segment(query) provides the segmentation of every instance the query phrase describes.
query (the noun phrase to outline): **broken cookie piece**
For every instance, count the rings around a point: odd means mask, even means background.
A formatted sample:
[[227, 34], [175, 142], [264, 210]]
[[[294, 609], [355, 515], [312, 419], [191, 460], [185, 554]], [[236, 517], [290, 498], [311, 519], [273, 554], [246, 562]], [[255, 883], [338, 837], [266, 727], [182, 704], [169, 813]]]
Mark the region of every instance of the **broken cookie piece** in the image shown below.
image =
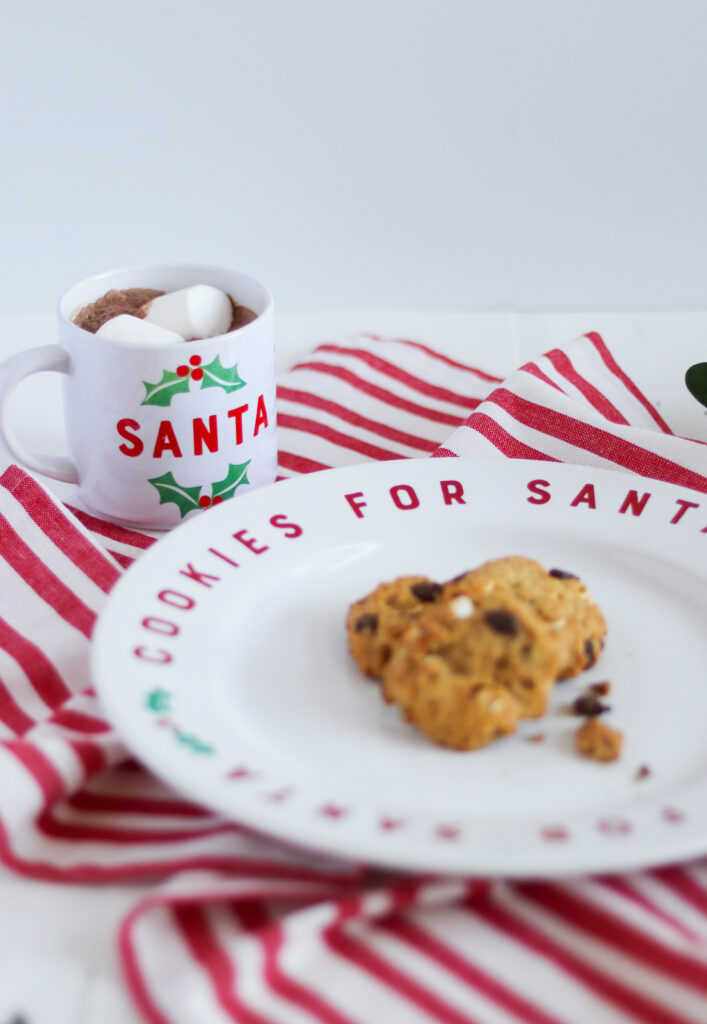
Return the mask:
[[590, 759], [602, 762], [611, 762], [617, 760], [620, 756], [623, 740], [623, 734], [619, 731], [613, 729], [596, 717], [590, 717], [575, 733], [575, 748], [579, 754]]
[[603, 703], [597, 694], [593, 693], [587, 693], [579, 696], [575, 699], [572, 705], [572, 710], [573, 714], [585, 717], [592, 717], [600, 715], [611, 710], [610, 705]]

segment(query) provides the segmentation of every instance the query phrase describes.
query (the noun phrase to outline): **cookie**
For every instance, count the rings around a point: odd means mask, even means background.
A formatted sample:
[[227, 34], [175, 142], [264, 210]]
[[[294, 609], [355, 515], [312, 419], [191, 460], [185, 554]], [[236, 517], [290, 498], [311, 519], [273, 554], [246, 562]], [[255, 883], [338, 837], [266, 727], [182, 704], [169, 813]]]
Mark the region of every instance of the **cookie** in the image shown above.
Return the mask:
[[406, 576], [379, 585], [373, 592], [353, 604], [349, 610], [346, 622], [350, 653], [364, 673], [373, 677], [379, 677], [406, 625], [418, 615], [423, 607], [435, 602], [442, 593], [442, 587], [424, 576]]
[[[545, 713], [549, 694], [560, 666], [562, 650], [555, 632], [524, 602], [518, 599], [506, 585], [496, 580], [491, 588], [484, 579], [476, 583], [466, 580], [463, 593], [450, 593], [446, 587], [436, 600], [407, 622], [383, 670], [383, 691], [385, 699], [399, 705], [407, 719], [416, 723], [425, 733], [438, 742], [468, 750], [479, 745], [479, 735], [488, 736], [489, 730], [482, 724], [472, 731], [469, 724], [479, 703], [488, 699], [489, 709], [492, 702], [488, 694], [474, 702], [458, 731], [453, 731], [455, 743], [449, 741], [451, 726], [447, 724], [449, 708], [459, 709], [465, 694], [468, 701], [482, 689], [493, 688], [496, 697], [499, 687], [512, 699], [517, 708], [517, 716], [535, 718]], [[499, 709], [502, 732], [510, 731], [511, 706], [505, 699]], [[439, 720], [430, 699], [440, 701]], [[430, 692], [430, 680], [434, 680], [435, 695]]]
[[579, 577], [560, 569], [552, 569], [548, 572], [536, 561], [519, 556], [513, 556], [490, 561], [448, 583], [446, 587], [458, 586], [468, 581], [498, 580], [508, 586], [516, 597], [524, 601], [561, 636], [564, 647], [564, 654], [557, 679], [567, 679], [594, 665], [603, 646], [607, 626], [600, 609]]

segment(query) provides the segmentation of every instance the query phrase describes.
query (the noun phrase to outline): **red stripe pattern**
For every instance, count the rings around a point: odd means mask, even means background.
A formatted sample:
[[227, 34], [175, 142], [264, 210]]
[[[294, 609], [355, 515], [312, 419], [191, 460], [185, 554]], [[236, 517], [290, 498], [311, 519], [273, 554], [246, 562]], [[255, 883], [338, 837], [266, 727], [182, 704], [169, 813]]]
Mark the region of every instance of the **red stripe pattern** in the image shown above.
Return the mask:
[[279, 471], [282, 477], [362, 462], [429, 455], [479, 404], [499, 378], [487, 372], [444, 357], [418, 342], [362, 335], [343, 344], [324, 343], [281, 378], [278, 384], [278, 433], [280, 448]]
[[502, 455], [514, 458], [539, 458], [625, 470], [707, 493], [707, 458], [702, 443], [675, 437], [663, 417], [616, 362], [598, 333], [589, 333], [561, 351], [555, 350], [524, 366], [494, 390], [448, 439], [435, 455], [479, 456]]
[[[431, 1024], [703, 1024], [707, 1017], [707, 865], [703, 862], [616, 878], [580, 879], [559, 885], [396, 878], [292, 850], [259, 837], [183, 800], [131, 761], [104, 719], [90, 684], [88, 661], [92, 625], [122, 567], [128, 566], [155, 538], [104, 522], [83, 510], [62, 508], [36, 481], [13, 466], [0, 479], [0, 857], [19, 874], [61, 883], [160, 876], [165, 882], [134, 909], [121, 928], [120, 947], [126, 982], [142, 1018], [154, 1024], [192, 1024], [194, 1019], [253, 1024]], [[386, 458], [473, 454], [614, 466], [707, 492], [707, 457], [704, 446], [677, 437], [594, 333], [561, 350], [554, 350], [502, 381], [491, 372], [459, 363], [418, 342], [364, 335], [341, 344], [324, 344], [279, 380], [280, 477]]]

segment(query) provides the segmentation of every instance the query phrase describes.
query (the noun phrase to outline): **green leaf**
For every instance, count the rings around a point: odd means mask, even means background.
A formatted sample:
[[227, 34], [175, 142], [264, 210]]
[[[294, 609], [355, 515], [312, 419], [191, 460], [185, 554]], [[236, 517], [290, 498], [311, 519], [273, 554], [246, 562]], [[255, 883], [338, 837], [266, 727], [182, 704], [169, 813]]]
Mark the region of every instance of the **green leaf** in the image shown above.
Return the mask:
[[194, 735], [180, 732], [175, 734], [178, 742], [190, 748], [196, 753], [205, 754], [209, 754], [214, 752], [214, 747], [203, 741]]
[[688, 389], [695, 399], [704, 406], [707, 406], [707, 362], [703, 362], [691, 366], [687, 371], [685, 377], [685, 382]]
[[191, 511], [200, 508], [199, 499], [201, 492], [201, 487], [188, 487], [178, 484], [170, 470], [163, 475], [157, 478], [148, 479], [149, 483], [155, 487], [160, 496], [159, 504], [173, 503], [177, 505], [182, 518]]
[[169, 692], [165, 690], [157, 688], [149, 692], [146, 697], [145, 704], [152, 711], [158, 713], [164, 713], [170, 711], [171, 696]]
[[249, 483], [246, 475], [250, 460], [242, 464], [229, 465], [228, 473], [224, 479], [220, 481], [212, 483], [212, 503], [214, 498], [219, 497], [223, 500], [231, 498], [240, 485]]
[[141, 405], [155, 405], [165, 407], [169, 406], [174, 395], [189, 392], [190, 376], [180, 376], [175, 372], [164, 370], [161, 381], [157, 384], [153, 384], [143, 381], [146, 393]]
[[223, 367], [220, 360], [220, 356], [217, 355], [213, 361], [207, 365], [203, 367], [204, 374], [201, 383], [201, 389], [212, 387], [222, 387], [228, 394], [245, 386], [246, 382], [239, 377], [237, 363], [229, 368]]

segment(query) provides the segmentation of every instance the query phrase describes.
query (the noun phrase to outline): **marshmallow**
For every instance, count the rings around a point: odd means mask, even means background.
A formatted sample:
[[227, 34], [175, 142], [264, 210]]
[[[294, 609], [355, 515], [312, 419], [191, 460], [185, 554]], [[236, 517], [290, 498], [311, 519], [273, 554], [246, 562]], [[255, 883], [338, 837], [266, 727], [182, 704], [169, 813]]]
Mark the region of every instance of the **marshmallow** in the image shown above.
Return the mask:
[[120, 314], [107, 321], [96, 331], [96, 335], [113, 341], [126, 342], [134, 344], [171, 344], [184, 341], [183, 337], [179, 334], [147, 322], [143, 319], [129, 314]]
[[150, 323], [177, 332], [187, 341], [217, 336], [228, 332], [231, 323], [233, 310], [228, 295], [216, 288], [208, 285], [196, 285], [157, 297], [143, 307], [145, 311], [145, 319]]

